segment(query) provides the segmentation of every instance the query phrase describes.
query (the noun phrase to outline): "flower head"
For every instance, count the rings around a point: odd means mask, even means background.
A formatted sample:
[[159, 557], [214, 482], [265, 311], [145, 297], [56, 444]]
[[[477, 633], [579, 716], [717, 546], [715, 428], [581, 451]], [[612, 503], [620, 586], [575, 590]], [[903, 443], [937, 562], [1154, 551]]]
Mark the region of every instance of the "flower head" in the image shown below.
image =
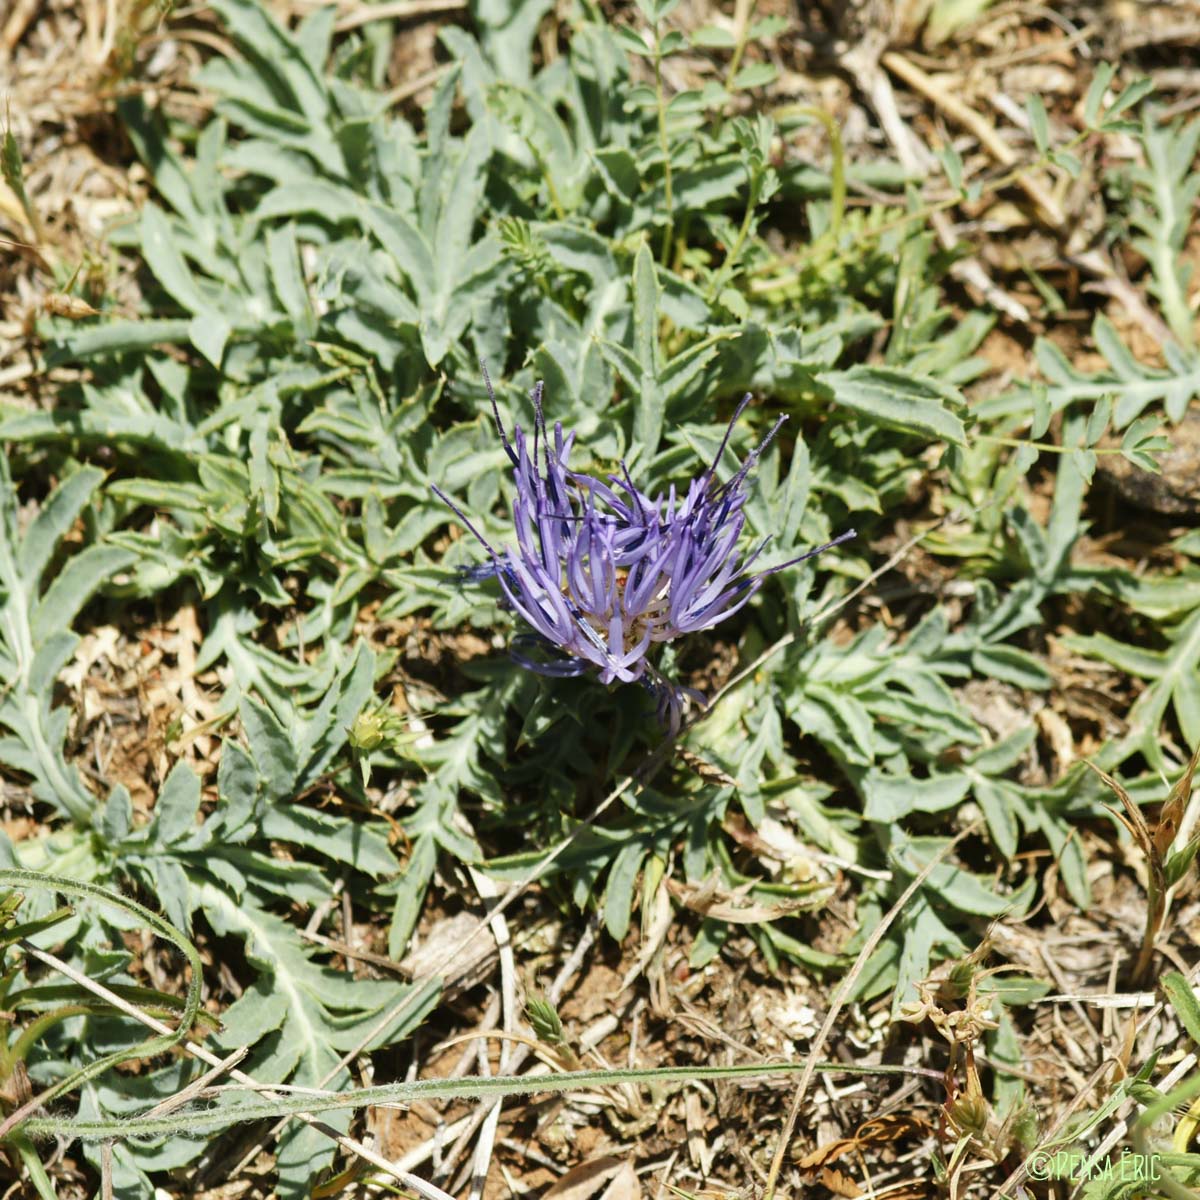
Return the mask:
[[725, 484], [716, 481], [716, 470], [736, 422], [751, 398], [747, 393], [734, 414], [713, 463], [680, 493], [674, 487], [651, 498], [636, 488], [626, 467], [603, 480], [571, 470], [567, 462], [576, 436], [556, 421], [551, 439], [545, 424], [540, 381], [532, 393], [535, 415], [532, 442], [518, 424], [509, 442], [485, 371], [495, 424], [513, 469], [515, 544], [496, 551], [440, 489], [433, 489], [486, 549], [490, 561], [466, 572], [471, 581], [495, 576], [508, 604], [533, 631], [516, 638], [511, 653], [520, 664], [541, 674], [564, 676], [593, 671], [602, 682], [640, 682], [658, 698], [660, 719], [674, 731], [679, 727], [686, 698], [705, 703], [702, 694], [666, 680], [649, 660], [654, 646], [715, 625], [744, 607], [768, 577], [855, 535], [853, 531], [778, 566], [754, 573], [749, 569], [765, 548], [766, 539], [748, 553], [740, 548], [749, 473], [784, 421], [783, 416]]

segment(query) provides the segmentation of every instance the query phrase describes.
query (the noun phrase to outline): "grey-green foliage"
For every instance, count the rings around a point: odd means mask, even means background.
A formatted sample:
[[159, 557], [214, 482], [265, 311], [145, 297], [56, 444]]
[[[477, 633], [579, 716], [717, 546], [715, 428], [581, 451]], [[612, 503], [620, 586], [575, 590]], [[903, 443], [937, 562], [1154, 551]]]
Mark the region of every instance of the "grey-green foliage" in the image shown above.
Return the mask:
[[1189, 298], [1192, 268], [1182, 257], [1200, 191], [1200, 170], [1196, 170], [1196, 154], [1200, 139], [1200, 119], [1173, 123], [1164, 122], [1158, 106], [1148, 103], [1142, 107], [1140, 140], [1145, 153], [1145, 165], [1131, 169], [1135, 200], [1128, 219], [1140, 235], [1132, 243], [1150, 264], [1151, 278], [1149, 286], [1176, 341], [1184, 351], [1197, 351], [1196, 312]]
[[84, 828], [92, 823], [96, 801], [75, 768], [65, 760], [63, 750], [71, 710], [66, 706], [53, 707], [55, 681], [76, 650], [80, 639], [70, 630], [76, 616], [97, 588], [132, 562], [134, 556], [122, 548], [94, 543], [67, 558], [57, 571], [49, 570], [62, 542], [84, 515], [94, 493], [105, 477], [102, 469], [78, 465], [45, 500], [34, 518], [24, 527], [6, 459], [0, 463], [0, 681], [0, 724], [9, 734], [0, 739], [0, 762], [31, 777], [34, 796]]
[[1134, 357], [1106, 318], [1098, 316], [1093, 326], [1093, 339], [1109, 364], [1109, 371], [1085, 372], [1072, 365], [1063, 353], [1047, 340], [1039, 340], [1036, 351], [1037, 363], [1048, 384], [1046, 398], [1052, 412], [1060, 411], [1073, 404], [1100, 401], [1107, 397], [1114, 402], [1113, 421], [1118, 430], [1126, 427], [1152, 404], [1160, 404], [1171, 421], [1180, 421], [1193, 399], [1200, 394], [1200, 358], [1169, 343], [1163, 346], [1166, 368], [1154, 368], [1141, 363]]
[[[907, 197], [837, 214], [830, 173], [780, 162], [786, 132], [764, 115], [730, 120], [724, 84], [659, 100], [644, 72], [687, 47], [662, 4], [643, 4], [639, 27], [616, 32], [584, 4], [562, 54], [536, 71], [528, 47], [545, 3], [478, 3], [474, 28], [441, 31], [449, 61], [424, 112], [410, 123], [364, 80], [376, 42], [354, 36], [333, 47], [333, 8], [317, 10], [289, 33], [253, 0], [215, 0], [238, 58], [212, 57], [200, 79], [217, 96], [216, 114], [197, 132], [128, 97], [119, 112], [158, 193], [119, 237], [149, 272], [143, 315], [44, 325], [52, 360], [93, 370], [50, 411], [0, 413], [0, 436], [63, 478], [27, 533], [5, 491], [0, 659], [13, 682], [0, 699], [1, 753], [70, 824], [20, 853], [151, 891], [181, 928], [202, 928], [244, 946], [243, 997], [228, 1009], [221, 1047], [248, 1046], [256, 1078], [314, 1086], [403, 998], [402, 989], [329, 971], [295, 930], [293, 908], [321, 904], [341, 876], [356, 905], [391, 910], [388, 953], [404, 955], [443, 855], [522, 880], [657, 736], [639, 691], [523, 675], [494, 654], [463, 661], [449, 634], [509, 632], [494, 589], [464, 584], [455, 571], [481, 557], [430, 487], [453, 493], [493, 544], [510, 540], [504, 453], [491, 422], [477, 362], [491, 367], [503, 421], [529, 424], [528, 388], [545, 379], [548, 418], [578, 432], [574, 465], [606, 474], [625, 460], [650, 492], [689, 479], [718, 452], [730, 403], [758, 393], [716, 470], [726, 479], [782, 411], [791, 421], [760, 461], [746, 537], [770, 537], [761, 565], [780, 563], [856, 524], [858, 541], [773, 579], [727, 632], [670, 649], [665, 668], [696, 671], [695, 653], [754, 656], [781, 637], [787, 645], [725, 699], [694, 740], [721, 782], [671, 765], [574, 840], [543, 881], [579, 905], [603, 907], [608, 933], [622, 938], [674, 855], [691, 884], [712, 880], [762, 903], [820, 903], [821, 892], [751, 874], [723, 826], [735, 805], [756, 825], [780, 814], [823, 853], [869, 869], [860, 906], [870, 925], [944, 844], [946, 814], [974, 802], [992, 875], [942, 864], [871, 961], [859, 994], [893, 990], [899, 1006], [940, 955], [963, 953], [969, 924], [1030, 905], [1019, 850], [1047, 843], [1080, 904], [1088, 883], [1072, 821], [1100, 810], [1078, 775], [1045, 789], [1019, 783], [1029, 737], [990, 738], [963, 696], [971, 679], [1034, 696], [1052, 684], [1037, 637], [1058, 597], [1090, 588], [1168, 611], [1190, 649], [1194, 601], [1073, 566], [1085, 490], [1106, 428], [1126, 429], [1128, 457], [1152, 462], [1154, 415], [1181, 416], [1199, 378], [1183, 337], [1159, 369], [1137, 363], [1102, 318], [1093, 332], [1111, 370], [1087, 375], [1040, 345], [1044, 381], [970, 407], [959, 390], [978, 376], [987, 316], [954, 317], [941, 284], [947, 263]], [[195, 672], [221, 672], [217, 719], [240, 727], [222, 742], [215, 792], [176, 763], [144, 824], [121, 786], [95, 799], [64, 760], [68, 705], [53, 706], [53, 681], [76, 648], [71, 623], [103, 582], [114, 600], [195, 603], [203, 634]], [[868, 576], [913, 487], [942, 486], [974, 524], [969, 536], [928, 543], [970, 568], [962, 616], [935, 597], [900, 631], [853, 612], [853, 634], [810, 622]], [[371, 802], [345, 736], [401, 653], [424, 661], [405, 746], [365, 750], [374, 781], [395, 784], [409, 854], [403, 871], [386, 827], [360, 814]], [[1168, 648], [1146, 659], [1145, 726], [1118, 753], [1151, 747], [1170, 702], [1191, 735], [1193, 698]], [[134, 1112], [184, 1081], [176, 1066], [138, 1080], [104, 1079], [83, 1094], [83, 1116]], [[1039, 524], [1018, 490], [1039, 451], [987, 438], [1042, 437], [1062, 414], [1051, 518]], [[1153, 151], [1139, 219], [1161, 262], [1178, 233], [1159, 193], [1183, 152], [1177, 139]], [[117, 1153], [123, 1195], [148, 1194], [154, 1172], [194, 1159], [201, 1146], [174, 1138]], [[836, 970], [845, 960], [809, 946], [801, 921], [749, 926], [765, 958]], [[280, 1151], [280, 1191], [300, 1196], [330, 1152], [296, 1125]], [[799, 261], [782, 263], [771, 226], [783, 203], [802, 216], [812, 236]], [[357, 640], [364, 617], [400, 628], [406, 649], [372, 652]], [[433, 1000], [422, 992], [374, 1043], [404, 1037]], [[1098, 95], [1087, 120], [1103, 134], [1137, 98], [1130, 89], [1102, 114]], [[706, 920], [692, 954], [698, 964], [717, 954], [728, 929]], [[356, 805], [355, 815], [308, 801], [318, 784]], [[85, 548], [50, 561], [81, 513]], [[869, 179], [885, 190], [911, 182], [885, 163]], [[728, 88], [752, 90], [764, 64], [747, 63]], [[88, 1031], [53, 1048], [64, 1058], [89, 1052]], [[112, 477], [80, 465], [105, 450]]]
[[[331, 879], [321, 864], [380, 880], [395, 875], [399, 864], [382, 825], [295, 804], [293, 798], [316, 782], [340, 759], [348, 727], [374, 688], [374, 658], [362, 645], [342, 662], [323, 700], [311, 710], [291, 706], [279, 716], [251, 695], [243, 695], [239, 713], [247, 744], [227, 740], [221, 754], [215, 807], [204, 816], [200, 780], [185, 763], [176, 763], [159, 792], [150, 822], [136, 825], [127, 788], [115, 786], [93, 827], [56, 861], [93, 876], [114, 877], [141, 885], [181, 929], [190, 930], [198, 912], [215, 935], [240, 941], [255, 978], [241, 998], [223, 1014], [223, 1030], [214, 1045], [226, 1053], [242, 1046], [252, 1051], [245, 1068], [259, 1081], [340, 1088], [350, 1080], [345, 1069], [335, 1070], [341, 1051], [387, 1045], [406, 1036], [437, 1001], [437, 984], [412, 993], [394, 983], [365, 981], [319, 965], [293, 925], [271, 911], [284, 895], [293, 903], [317, 905], [329, 895]], [[129, 1114], [187, 1082], [187, 1072], [176, 1065], [147, 1075], [131, 1087], [111, 1079], [95, 1080], [86, 1093], [81, 1111], [98, 1116]], [[192, 1161], [204, 1145], [176, 1135], [147, 1146], [124, 1146], [117, 1167], [131, 1195], [149, 1193], [149, 1172]], [[329, 1141], [298, 1124], [284, 1134], [279, 1147], [280, 1193], [304, 1195], [311, 1175], [330, 1159]], [[287, 861], [270, 853], [269, 840], [287, 843], [296, 857]]]

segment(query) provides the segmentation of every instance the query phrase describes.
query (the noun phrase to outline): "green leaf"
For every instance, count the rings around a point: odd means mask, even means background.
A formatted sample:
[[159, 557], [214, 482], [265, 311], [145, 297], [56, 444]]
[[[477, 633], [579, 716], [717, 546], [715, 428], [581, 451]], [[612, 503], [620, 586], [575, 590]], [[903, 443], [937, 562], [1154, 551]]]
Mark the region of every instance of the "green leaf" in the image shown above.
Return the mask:
[[624, 845], [610, 868], [604, 896], [604, 914], [606, 929], [617, 942], [623, 941], [629, 929], [633, 902], [636, 892], [636, 882], [649, 849], [639, 841]]
[[1030, 433], [1032, 439], [1039, 440], [1047, 433], [1052, 417], [1053, 411], [1046, 388], [1036, 387], [1032, 389], [1033, 417]]
[[602, 147], [591, 151], [591, 157], [606, 188], [616, 199], [625, 202], [631, 202], [637, 197], [640, 187], [640, 174], [636, 160], [630, 151], [623, 147]]
[[1039, 154], [1044, 156], [1049, 148], [1049, 131], [1047, 114], [1044, 102], [1037, 93], [1031, 93], [1026, 101], [1026, 110], [1030, 125], [1030, 130]]
[[261, 821], [261, 834], [266, 837], [310, 848], [332, 860], [345, 863], [373, 877], [394, 875], [399, 863], [390, 848], [385, 826], [368, 824], [338, 814], [322, 812], [297, 805], [274, 805], [264, 811]]
[[1166, 355], [1167, 369], [1163, 370], [1142, 366], [1131, 355], [1109, 323], [1100, 316], [1092, 327], [1097, 346], [1109, 362], [1112, 370], [1087, 373], [1079, 370], [1049, 341], [1040, 338], [1035, 344], [1035, 360], [1048, 381], [1047, 396], [1051, 412], [1059, 412], [1080, 401], [1095, 402], [1106, 396], [1114, 397], [1113, 424], [1117, 430], [1123, 429], [1153, 403], [1162, 403], [1172, 421], [1181, 420], [1191, 400], [1200, 394], [1200, 357], [1186, 354]]
[[733, 49], [738, 42], [731, 31], [723, 27], [712, 25], [705, 25], [694, 31], [692, 35], [692, 42], [694, 46], [710, 49]]
[[178, 246], [176, 237], [166, 216], [160, 208], [152, 202], [147, 202], [142, 209], [140, 228], [141, 249], [148, 265], [162, 287], [181, 307], [194, 315], [210, 309], [208, 301], [198, 288]]
[[437, 841], [431, 834], [425, 834], [414, 840], [409, 860], [399, 881], [394, 887], [394, 906], [389, 930], [388, 955], [398, 961], [405, 955], [418, 922], [429, 886], [433, 878], [437, 860]]
[[[266, 229], [265, 240], [272, 284], [275, 294], [290, 318], [299, 336], [311, 335], [316, 330], [310, 299], [305, 283], [294, 223]], [[313, 17], [325, 10], [315, 10]]]
[[942, 163], [949, 183], [956, 192], [961, 192], [963, 177], [963, 161], [954, 145], [948, 142], [941, 150], [938, 156]]
[[1176, 971], [1169, 971], [1164, 974], [1160, 982], [1161, 987], [1176, 1015], [1194, 1043], [1200, 1044], [1200, 1004], [1197, 1000], [1191, 984], [1186, 977]]
[[[534, 59], [531, 45], [546, 14], [553, 6], [553, 0], [507, 0], [503, 3], [479, 5], [472, 13], [471, 26], [500, 78], [524, 86], [530, 81]], [[474, 49], [474, 36], [468, 44]]]
[[301, 44], [280, 27], [263, 8], [252, 0], [214, 0], [213, 5], [240, 46], [249, 56], [255, 72], [267, 89], [292, 111], [302, 114], [309, 127], [322, 133], [323, 148], [329, 156], [323, 165], [341, 174], [345, 169], [336, 141], [327, 132], [332, 109], [328, 90], [307, 58]]
[[[176, 319], [116, 320], [105, 324], [65, 331], [55, 338], [48, 353], [48, 365], [85, 360], [95, 357], [144, 351], [163, 344], [177, 344], [190, 339], [190, 320]], [[24, 421], [18, 419], [4, 422], [14, 430], [5, 436], [23, 437], [37, 435], [20, 433], [22, 424], [35, 428], [40, 425], [53, 433], [59, 432], [59, 427], [52, 419], [52, 414], [24, 414]], [[124, 423], [123, 414], [106, 414], [110, 423], [118, 428]], [[82, 418], [85, 425], [101, 426], [101, 421], [93, 414]], [[143, 431], [155, 422], [143, 419], [138, 422]], [[102, 431], [91, 436], [103, 437]]]
[[1084, 442], [1087, 447], [1094, 447], [1102, 438], [1107, 430], [1112, 412], [1112, 401], [1110, 396], [1104, 396], [1097, 403], [1088, 419], [1084, 438]]
[[870, 771], [864, 778], [861, 786], [865, 797], [864, 817], [868, 820], [891, 824], [915, 812], [938, 812], [955, 806], [963, 800], [971, 783], [965, 775], [957, 774], [934, 775], [928, 778], [896, 777]]
[[1033, 655], [1016, 647], [1004, 645], [979, 646], [972, 652], [971, 663], [973, 670], [980, 674], [1031, 690], [1046, 690], [1052, 686], [1053, 678], [1041, 661]]
[[1037, 737], [1036, 730], [1031, 725], [1017, 731], [1000, 742], [982, 749], [971, 756], [967, 761], [971, 770], [993, 776], [1002, 774], [1011, 769], [1022, 759]]
[[832, 388], [838, 404], [878, 424], [927, 439], [942, 440], [958, 445], [965, 445], [965, 431], [962, 421], [950, 410], [950, 406], [958, 407], [963, 402], [955, 390], [937, 382], [890, 368], [856, 366], [844, 371], [822, 371], [818, 377], [822, 383]]
[[635, 412], [635, 440], [643, 456], [650, 457], [656, 452], [661, 437], [665, 402], [660, 381], [658, 337], [658, 289], [652, 253], [644, 241], [635, 257], [632, 289], [634, 354], [638, 365], [640, 394]]
[[196, 831], [201, 796], [200, 780], [186, 763], [177, 762], [164, 782], [155, 803], [151, 834], [153, 840], [165, 848], [185, 840]]
[[[357, 1047], [373, 1030], [379, 1030], [367, 1045], [371, 1049], [390, 1045], [414, 1029], [437, 1001], [437, 985], [413, 988], [394, 983], [361, 979], [316, 965], [296, 930], [245, 896], [239, 900], [206, 882], [197, 889], [200, 905], [217, 935], [239, 937], [244, 943], [247, 960], [260, 972], [258, 979], [224, 1014], [225, 1030], [213, 1041], [225, 1054], [240, 1046], [263, 1045], [254, 1069], [257, 1080], [341, 1090], [350, 1078], [338, 1065], [341, 1052]], [[331, 1143], [281, 1138], [280, 1193], [297, 1196], [308, 1193], [306, 1180], [327, 1164], [332, 1153]], [[348, 1129], [349, 1113], [324, 1115], [336, 1129]]]
[[274, 799], [290, 799], [299, 768], [295, 749], [285, 730], [273, 713], [253, 696], [244, 695], [239, 706], [239, 714], [249, 742], [251, 752], [260, 775], [267, 785], [268, 795]]
[[653, 51], [642, 35], [629, 26], [615, 25], [610, 29], [616, 40], [626, 52], [645, 57], [652, 56]]
[[258, 795], [259, 775], [253, 759], [236, 741], [223, 740], [218, 767], [217, 784], [220, 801], [221, 833], [224, 842], [246, 842], [256, 831], [256, 824], [253, 819]]
[[1053, 150], [1048, 156], [1050, 162], [1065, 171], [1073, 179], [1077, 179], [1082, 175], [1083, 163], [1079, 157], [1065, 150]]
[[94, 491], [105, 476], [105, 472], [96, 467], [84, 466], [78, 468], [66, 479], [56, 487], [45, 502], [23, 538], [16, 556], [16, 566], [22, 577], [33, 587], [37, 586], [46, 567], [60, 540], [73, 526], [89, 502]]
[[718, 300], [734, 318], [743, 321], [749, 319], [750, 311], [748, 302], [743, 294], [730, 286], [721, 290]]
[[1101, 128], [1107, 128], [1110, 122], [1121, 113], [1126, 111], [1155, 90], [1155, 85], [1153, 80], [1144, 77], [1133, 80], [1120, 94], [1104, 114], [1104, 119]]
[[1011, 861], [1017, 851], [1019, 838], [1019, 827], [1014, 811], [1014, 793], [1005, 786], [980, 778], [974, 781], [972, 791], [983, 812], [996, 847], [1007, 860]]
[[733, 91], [748, 90], [768, 86], [778, 78], [778, 71], [772, 63], [764, 62], [750, 64], [740, 69], [731, 82], [730, 87]]
[[1161, 466], [1155, 455], [1165, 453], [1171, 449], [1172, 444], [1169, 438], [1154, 436], [1161, 423], [1156, 417], [1141, 417], [1131, 424], [1123, 437], [1120, 449], [1123, 456], [1135, 465], [1142, 469], [1157, 473], [1161, 473]]
[[1126, 716], [1127, 729], [1124, 737], [1105, 746], [1097, 757], [1097, 765], [1110, 772], [1133, 753], [1141, 752], [1154, 770], [1166, 771], [1160, 736], [1161, 725], [1169, 707], [1173, 705], [1185, 739], [1192, 748], [1200, 743], [1200, 607], [1195, 607], [1184, 621], [1170, 633], [1170, 647], [1164, 651], [1148, 651], [1125, 645], [1103, 635], [1085, 637], [1066, 635], [1062, 641], [1071, 648], [1092, 654], [1152, 681], [1139, 696]]
[[1097, 65], [1095, 73], [1086, 95], [1084, 109], [1084, 122], [1090, 128], [1095, 128], [1097, 123], [1103, 98], [1116, 72], [1116, 68], [1114, 64], [1102, 62]]
[[219, 370], [227, 342], [232, 333], [232, 327], [225, 317], [210, 309], [193, 317], [188, 326], [188, 336], [190, 341], [210, 363]]
[[8, 187], [18, 199], [27, 222], [35, 234], [41, 227], [35, 210], [29, 199], [25, 185], [23, 164], [16, 140], [10, 128], [6, 128], [0, 153], [0, 166], [3, 178]]
[[[1018, 916], [1026, 909], [1037, 887], [1037, 881], [1029, 878], [1027, 885], [1007, 896], [997, 894], [978, 876], [951, 863], [943, 862], [934, 866], [924, 886], [924, 895], [961, 912], [987, 917], [996, 917], [1009, 912]], [[924, 867], [930, 857], [945, 845], [945, 838], [915, 838], [896, 853], [896, 859], [905, 871], [915, 875]]]
[[664, 33], [659, 40], [658, 53], [663, 58], [680, 53], [688, 49], [688, 38], [681, 30], [671, 30]]
[[775, 37], [791, 28], [792, 23], [787, 17], [777, 14], [771, 14], [751, 23], [746, 36], [749, 41], [758, 41]]
[[928, 977], [932, 966], [932, 956], [935, 945], [946, 938], [946, 927], [933, 911], [925, 895], [917, 894], [912, 898], [901, 919], [902, 942], [896, 964], [896, 978], [893, 986], [892, 1009], [893, 1017], [898, 1016], [903, 1004], [916, 998], [916, 986]]
[[1088, 635], [1067, 634], [1062, 639], [1063, 645], [1069, 649], [1099, 659], [1140, 678], [1159, 678], [1166, 672], [1166, 656], [1160, 651], [1153, 651], [1119, 642], [1106, 634]]
[[35, 607], [31, 619], [31, 635], [36, 646], [55, 630], [70, 627], [80, 611], [101, 585], [112, 580], [115, 575], [129, 567], [137, 556], [122, 547], [94, 544], [69, 559]]
[[1027, 474], [1039, 458], [1039, 449], [1031, 443], [1025, 443], [1018, 447], [1013, 459], [1013, 469], [1019, 477]]

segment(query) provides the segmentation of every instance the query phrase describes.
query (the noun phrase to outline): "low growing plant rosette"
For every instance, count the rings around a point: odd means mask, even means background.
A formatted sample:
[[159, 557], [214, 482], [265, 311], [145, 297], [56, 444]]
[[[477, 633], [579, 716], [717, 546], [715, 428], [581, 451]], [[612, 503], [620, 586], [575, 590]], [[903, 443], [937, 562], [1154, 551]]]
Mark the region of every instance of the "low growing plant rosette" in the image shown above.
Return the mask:
[[532, 392], [535, 419], [532, 443], [518, 424], [509, 442], [486, 370], [484, 374], [496, 427], [513, 468], [515, 545], [495, 550], [454, 502], [435, 486], [433, 490], [483, 546], [491, 561], [462, 572], [473, 583], [496, 577], [507, 603], [533, 630], [514, 639], [509, 651], [518, 665], [546, 676], [574, 676], [593, 671], [603, 684], [639, 682], [656, 698], [660, 722], [676, 734], [689, 700], [705, 706], [704, 694], [665, 678], [649, 659], [655, 646], [718, 625], [748, 603], [766, 579], [855, 536], [854, 530], [777, 566], [756, 572], [749, 570], [768, 544], [766, 537], [749, 554], [740, 549], [751, 470], [788, 417], [782, 416], [729, 480], [719, 484], [715, 475], [736, 423], [752, 397], [747, 393], [734, 412], [712, 464], [679, 494], [675, 488], [651, 498], [635, 486], [623, 461], [620, 474], [602, 479], [571, 470], [568, 460], [576, 437], [556, 421], [551, 440], [545, 424], [540, 381]]

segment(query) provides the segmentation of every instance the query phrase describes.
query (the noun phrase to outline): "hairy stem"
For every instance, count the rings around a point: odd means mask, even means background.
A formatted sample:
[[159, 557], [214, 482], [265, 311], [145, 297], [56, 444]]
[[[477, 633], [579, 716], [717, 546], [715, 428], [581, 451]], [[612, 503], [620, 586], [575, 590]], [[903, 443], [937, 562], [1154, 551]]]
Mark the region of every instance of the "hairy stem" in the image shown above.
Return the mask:
[[661, 41], [658, 21], [654, 25], [655, 50], [654, 63], [656, 100], [660, 151], [663, 157], [664, 177], [664, 199], [666, 211], [666, 226], [664, 230], [661, 259], [664, 264], [669, 264], [670, 253], [673, 235], [673, 187], [672, 170], [667, 129], [665, 96], [663, 87]]

